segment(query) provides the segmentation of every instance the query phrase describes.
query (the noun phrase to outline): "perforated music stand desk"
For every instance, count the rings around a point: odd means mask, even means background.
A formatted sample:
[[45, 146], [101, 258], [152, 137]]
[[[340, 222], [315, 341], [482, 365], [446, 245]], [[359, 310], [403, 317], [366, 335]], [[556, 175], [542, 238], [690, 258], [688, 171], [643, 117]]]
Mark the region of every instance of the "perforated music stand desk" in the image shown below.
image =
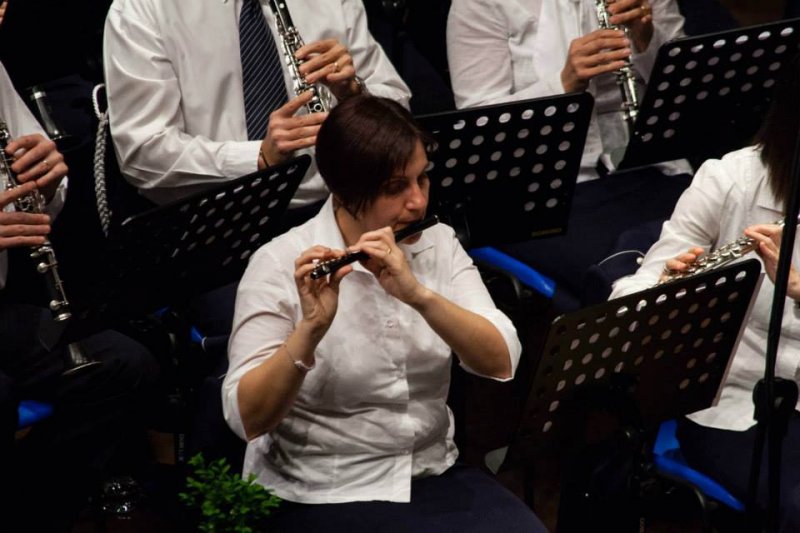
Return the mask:
[[552, 323], [520, 423], [505, 460], [505, 465], [530, 464], [535, 454], [553, 449], [572, 431], [586, 398], [597, 393], [601, 394], [621, 379], [632, 384], [630, 395], [645, 429], [655, 429], [660, 422], [708, 407], [716, 397], [731, 356], [737, 345], [756, 290], [761, 278], [759, 261], [751, 259], [697, 276], [656, 287], [559, 317]]
[[105, 275], [85, 302], [78, 302], [88, 318], [102, 318], [111, 315], [136, 316], [176, 302], [235, 281], [240, 278], [252, 253], [275, 236], [279, 229], [281, 218], [310, 164], [310, 157], [305, 155], [281, 165], [263, 170], [171, 204], [139, 214], [124, 221], [110, 253], [111, 259], [104, 269]]
[[456, 228], [465, 246], [474, 247], [524, 241], [538, 237], [565, 233], [570, 208], [592, 110], [593, 98], [587, 93], [575, 93], [418, 117], [419, 123], [435, 136], [436, 146], [429, 158], [428, 174], [431, 180], [431, 210]]
[[800, 18], [672, 41], [663, 45], [659, 50], [630, 140], [617, 168], [623, 170], [678, 159], [696, 157], [717, 157], [748, 144], [756, 132], [767, 109], [772, 88], [780, 76], [783, 67], [797, 52], [800, 41]]

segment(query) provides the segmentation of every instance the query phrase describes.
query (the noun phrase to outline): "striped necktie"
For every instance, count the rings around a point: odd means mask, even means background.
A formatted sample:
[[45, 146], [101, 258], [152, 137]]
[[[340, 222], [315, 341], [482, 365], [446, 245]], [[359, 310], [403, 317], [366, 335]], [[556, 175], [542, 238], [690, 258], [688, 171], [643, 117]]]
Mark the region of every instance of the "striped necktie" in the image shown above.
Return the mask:
[[244, 0], [239, 22], [240, 40], [240, 52], [242, 67], [244, 103], [248, 140], [261, 140], [265, 136], [270, 113], [284, 104], [287, 99], [281, 60], [275, 42], [266, 22], [259, 0]]

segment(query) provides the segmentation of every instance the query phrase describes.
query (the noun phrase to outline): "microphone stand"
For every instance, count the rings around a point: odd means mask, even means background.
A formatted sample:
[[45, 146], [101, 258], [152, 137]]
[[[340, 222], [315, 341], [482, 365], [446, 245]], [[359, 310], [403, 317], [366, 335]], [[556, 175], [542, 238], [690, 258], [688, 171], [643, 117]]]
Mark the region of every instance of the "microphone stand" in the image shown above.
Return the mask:
[[768, 475], [767, 509], [765, 531], [769, 533], [778, 531], [780, 479], [783, 440], [798, 398], [798, 386], [793, 380], [776, 378], [775, 373], [788, 282], [800, 208], [800, 126], [798, 128], [791, 170], [791, 183], [781, 244], [769, 324], [764, 378], [757, 383], [753, 395], [757, 428], [750, 473], [749, 488], [749, 504], [754, 506], [757, 501], [758, 482], [765, 439], [768, 445], [767, 452]]

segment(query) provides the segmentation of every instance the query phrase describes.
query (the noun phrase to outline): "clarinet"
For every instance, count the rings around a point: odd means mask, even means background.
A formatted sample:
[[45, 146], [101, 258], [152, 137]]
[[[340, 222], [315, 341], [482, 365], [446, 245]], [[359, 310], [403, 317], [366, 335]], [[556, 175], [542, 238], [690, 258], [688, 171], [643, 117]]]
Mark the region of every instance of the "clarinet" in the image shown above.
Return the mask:
[[293, 23], [285, 0], [270, 0], [269, 5], [275, 17], [277, 29], [285, 61], [289, 69], [296, 97], [310, 89], [313, 93], [312, 99], [305, 105], [309, 113], [326, 112], [332, 108], [333, 97], [328, 88], [320, 84], [311, 85], [306, 82], [304, 77], [300, 74], [299, 69], [303, 62], [296, 59], [295, 54], [305, 43]]
[[[70, 308], [58, 270], [58, 263], [53, 249], [49, 239], [45, 238], [45, 243], [32, 248], [30, 257], [37, 261], [36, 270], [45, 277], [46, 285], [50, 300], [48, 305], [54, 321], [64, 324], [72, 318]], [[62, 375], [66, 377], [101, 363], [87, 356], [79, 342], [70, 342], [64, 350], [64, 361], [65, 365]], [[6, 190], [10, 190], [20, 185], [11, 167], [11, 162], [5, 151], [11, 137], [6, 123], [0, 118], [0, 173], [5, 174]], [[35, 188], [31, 193], [14, 201], [14, 208], [20, 212], [38, 214], [44, 213], [46, 204], [44, 196]]]
[[[45, 277], [49, 298], [50, 296], [49, 307], [55, 321], [63, 322], [71, 317], [70, 308], [58, 270], [58, 263], [52, 245], [46, 237], [44, 243], [31, 249], [30, 257], [36, 261], [36, 270]], [[20, 185], [11, 167], [11, 161], [5, 150], [11, 138], [7, 124], [0, 118], [0, 170], [5, 176], [6, 190], [10, 190]], [[13, 205], [18, 212], [37, 214], [44, 214], [46, 202], [41, 192], [34, 188], [32, 192], [16, 200]]]
[[[726, 265], [754, 251], [758, 248], [758, 240], [748, 237], [740, 237], [734, 241], [724, 245], [710, 253], [702, 255], [695, 261], [682, 271], [669, 271], [664, 280], [660, 281], [657, 285], [659, 285], [701, 274]], [[773, 223], [778, 225], [783, 226], [785, 221], [782, 219]]]
[[[635, 122], [639, 109], [639, 102], [636, 85], [636, 81], [634, 73], [631, 58], [627, 57], [623, 66], [615, 72], [616, 80], [621, 92], [622, 98], [621, 110], [631, 132], [633, 132]], [[606, 0], [596, 0], [596, 11], [599, 27], [603, 29], [622, 30], [627, 37], [628, 33], [627, 28], [610, 24], [610, 14], [608, 13]]]

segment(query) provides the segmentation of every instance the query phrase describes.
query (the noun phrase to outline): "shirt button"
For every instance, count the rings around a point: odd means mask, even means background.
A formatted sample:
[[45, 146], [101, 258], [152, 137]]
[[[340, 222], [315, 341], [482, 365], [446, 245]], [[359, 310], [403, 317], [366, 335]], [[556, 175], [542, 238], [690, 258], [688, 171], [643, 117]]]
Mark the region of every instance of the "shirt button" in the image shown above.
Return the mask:
[[386, 319], [385, 326], [388, 328], [394, 328], [396, 325], [396, 321], [393, 319], [388, 319], [387, 321]]

